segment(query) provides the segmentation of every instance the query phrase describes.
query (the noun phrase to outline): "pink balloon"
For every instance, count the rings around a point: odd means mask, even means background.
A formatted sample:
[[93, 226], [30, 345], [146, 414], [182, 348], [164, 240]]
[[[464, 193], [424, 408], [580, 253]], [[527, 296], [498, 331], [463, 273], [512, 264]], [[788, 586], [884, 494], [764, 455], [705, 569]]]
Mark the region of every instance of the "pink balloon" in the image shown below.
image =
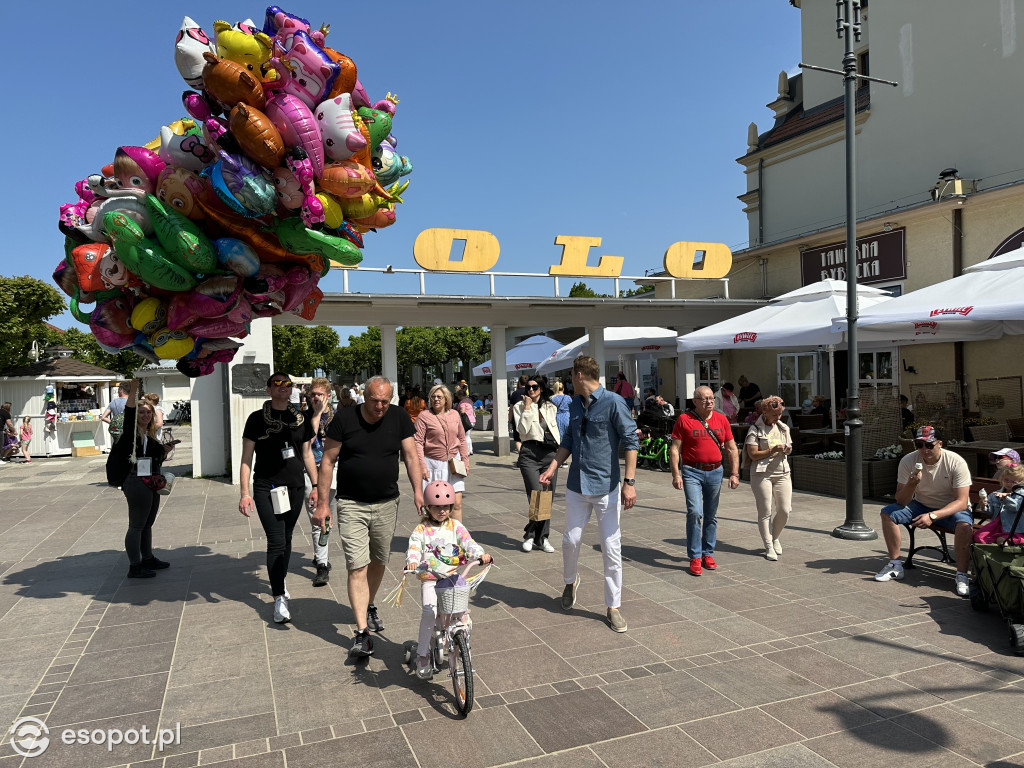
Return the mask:
[[315, 178], [320, 178], [323, 172], [324, 160], [323, 140], [319, 124], [309, 107], [299, 99], [293, 95], [277, 91], [270, 96], [267, 103], [265, 113], [277, 129], [288, 146], [299, 148], [306, 152], [312, 166]]

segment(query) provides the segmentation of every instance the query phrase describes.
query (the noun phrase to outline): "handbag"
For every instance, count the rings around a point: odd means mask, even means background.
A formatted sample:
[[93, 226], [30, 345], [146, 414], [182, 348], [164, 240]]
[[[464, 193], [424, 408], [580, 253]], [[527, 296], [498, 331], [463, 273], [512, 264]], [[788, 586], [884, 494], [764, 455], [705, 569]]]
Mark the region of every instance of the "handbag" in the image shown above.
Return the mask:
[[[447, 463], [449, 474], [459, 475], [465, 477], [467, 474], [467, 468], [465, 463], [462, 459], [456, 458], [449, 458]], [[439, 415], [433, 414], [437, 419], [441, 425], [442, 430], [445, 436], [445, 445], [447, 451], [448, 449], [448, 439], [447, 432], [444, 421]], [[465, 418], [465, 414], [460, 411], [459, 413]]]
[[459, 409], [460, 418], [463, 427], [466, 432], [470, 431], [473, 427], [472, 423], [471, 423], [467, 414], [463, 410]]
[[552, 490], [532, 490], [530, 495], [529, 516], [529, 521], [542, 521], [551, 519], [551, 513], [553, 494]]

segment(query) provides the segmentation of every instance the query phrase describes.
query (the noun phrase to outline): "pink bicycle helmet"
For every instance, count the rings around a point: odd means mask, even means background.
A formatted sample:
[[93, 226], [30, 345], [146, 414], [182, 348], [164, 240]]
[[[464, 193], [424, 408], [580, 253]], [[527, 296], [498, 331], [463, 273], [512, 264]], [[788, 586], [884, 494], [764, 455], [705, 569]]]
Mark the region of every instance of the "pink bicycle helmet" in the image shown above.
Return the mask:
[[427, 485], [424, 491], [424, 503], [428, 506], [449, 506], [455, 504], [455, 491], [452, 485], [445, 481], [433, 481]]

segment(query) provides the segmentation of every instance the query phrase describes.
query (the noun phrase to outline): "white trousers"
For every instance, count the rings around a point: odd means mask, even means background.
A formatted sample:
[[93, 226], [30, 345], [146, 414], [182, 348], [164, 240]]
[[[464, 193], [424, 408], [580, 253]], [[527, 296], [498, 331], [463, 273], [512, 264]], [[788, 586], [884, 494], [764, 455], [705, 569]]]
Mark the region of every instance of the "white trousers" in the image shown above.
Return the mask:
[[596, 516], [601, 542], [604, 570], [606, 606], [610, 608], [619, 608], [621, 603], [622, 573], [620, 518], [621, 505], [620, 489], [618, 485], [609, 494], [594, 496], [585, 496], [565, 489], [566, 519], [562, 542], [564, 580], [566, 584], [573, 584], [577, 576], [577, 566], [583, 531], [592, 513]]

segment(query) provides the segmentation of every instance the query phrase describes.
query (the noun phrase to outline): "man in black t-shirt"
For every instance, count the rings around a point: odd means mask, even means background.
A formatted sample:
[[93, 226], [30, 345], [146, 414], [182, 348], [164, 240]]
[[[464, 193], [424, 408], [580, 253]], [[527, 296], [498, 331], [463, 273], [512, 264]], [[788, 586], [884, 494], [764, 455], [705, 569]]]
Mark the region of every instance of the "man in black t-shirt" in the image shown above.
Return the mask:
[[319, 498], [312, 526], [322, 526], [330, 514], [328, 502], [332, 474], [337, 464], [337, 528], [345, 555], [348, 574], [348, 595], [358, 629], [349, 655], [365, 658], [374, 652], [368, 629], [380, 632], [384, 628], [373, 602], [384, 574], [396, 525], [399, 498], [398, 461], [401, 457], [412, 485], [417, 514], [423, 503], [421, 471], [415, 448], [413, 423], [406, 410], [389, 407], [394, 389], [386, 377], [373, 377], [365, 385], [365, 402], [356, 407], [339, 409], [328, 426], [318, 482]]
[[738, 380], [739, 388], [738, 397], [742, 408], [750, 408], [754, 406], [755, 401], [761, 399], [762, 395], [758, 385], [749, 381], [746, 376], [741, 375]]

